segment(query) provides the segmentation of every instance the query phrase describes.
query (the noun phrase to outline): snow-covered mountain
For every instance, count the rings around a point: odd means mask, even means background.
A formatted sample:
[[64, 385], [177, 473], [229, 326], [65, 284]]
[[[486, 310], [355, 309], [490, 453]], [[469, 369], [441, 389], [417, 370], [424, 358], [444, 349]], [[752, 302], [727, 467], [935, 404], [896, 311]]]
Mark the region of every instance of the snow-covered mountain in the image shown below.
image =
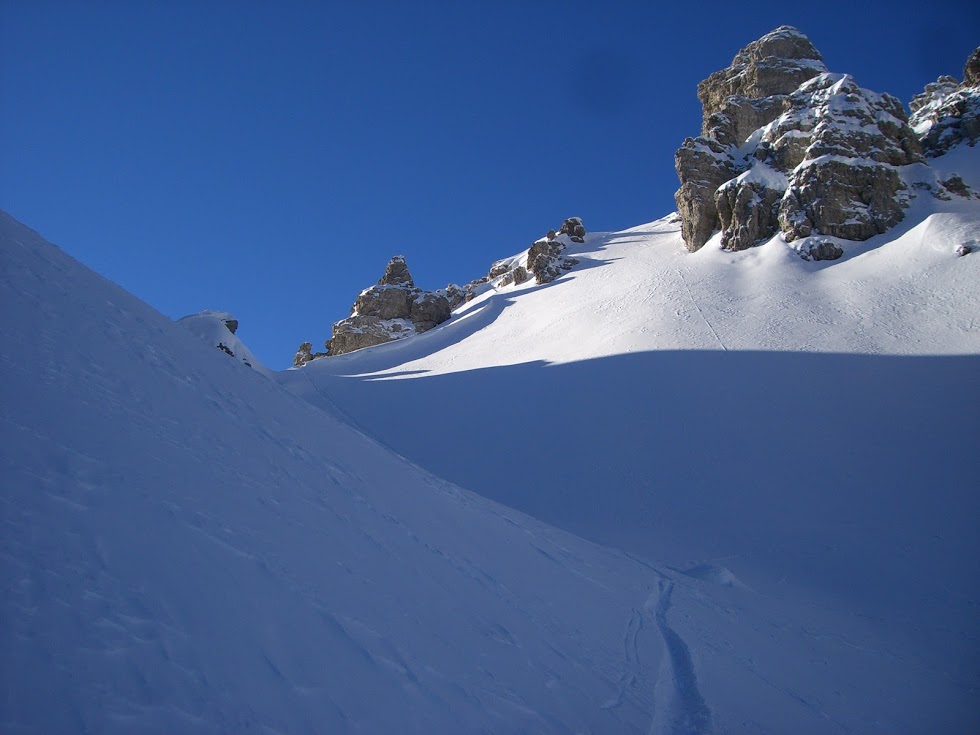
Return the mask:
[[[721, 250], [723, 231], [688, 253], [677, 214], [619, 232], [560, 239], [562, 263], [576, 265], [547, 284], [523, 277], [487, 281], [444, 322], [415, 335], [277, 373], [263, 369], [231, 329], [232, 315], [210, 311], [175, 323], [78, 263], [6, 214], [0, 214], [0, 465], [2, 469], [1, 732], [838, 733], [971, 733], [980, 729], [977, 604], [980, 598], [979, 457], [971, 446], [980, 409], [979, 199], [909, 196], [899, 224], [862, 242], [849, 241], [836, 261], [803, 260], [781, 234], [740, 252]], [[980, 150], [962, 139], [928, 161], [931, 181], [959, 176], [967, 190], [980, 191]], [[934, 91], [945, 130], [956, 101], [973, 94], [948, 85]], [[525, 253], [495, 261], [530, 271]]]

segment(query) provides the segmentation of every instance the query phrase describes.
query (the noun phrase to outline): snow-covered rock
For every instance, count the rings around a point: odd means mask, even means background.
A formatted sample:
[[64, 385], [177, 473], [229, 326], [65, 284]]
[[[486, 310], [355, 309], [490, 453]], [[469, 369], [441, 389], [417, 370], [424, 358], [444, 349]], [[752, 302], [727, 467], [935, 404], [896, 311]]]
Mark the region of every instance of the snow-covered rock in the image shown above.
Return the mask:
[[782, 112], [784, 97], [798, 88], [801, 83], [826, 70], [822, 57], [805, 35], [791, 26], [782, 26], [740, 50], [728, 68], [714, 73], [698, 85], [698, 94], [703, 110], [702, 134], [698, 138], [687, 138], [675, 155], [675, 163], [681, 186], [675, 197], [681, 217], [685, 242], [692, 252], [704, 245], [718, 226], [718, 214], [714, 195], [719, 186], [746, 168], [737, 149], [757, 129], [770, 122]]
[[334, 324], [332, 335], [326, 345], [330, 355], [334, 356], [422, 333], [448, 320], [451, 315], [450, 301], [444, 292], [424, 291], [416, 286], [403, 256], [395, 256], [388, 263], [384, 274], [377, 284], [361, 292], [353, 304], [351, 316]]
[[186, 316], [178, 320], [177, 323], [206, 342], [249, 367], [256, 369], [264, 373], [268, 371], [240, 338], [236, 334], [239, 324], [238, 320], [228, 312], [206, 310], [195, 314]]
[[[541, 284], [549, 283], [557, 278], [562, 272], [571, 269], [579, 260], [563, 255], [570, 241], [576, 241], [575, 236], [560, 234], [553, 238], [543, 238], [534, 242], [529, 249], [526, 256], [527, 270], [534, 278], [536, 283]], [[583, 236], [580, 240], [585, 241]]]
[[[898, 99], [860, 87], [850, 75], [828, 73], [819, 54], [799, 30], [783, 26], [741, 50], [729, 68], [713, 74], [698, 87], [704, 114], [701, 137], [687, 139], [674, 157], [681, 186], [676, 195], [687, 249], [695, 252], [720, 228], [722, 248], [739, 252], [780, 233], [786, 242], [812, 237], [837, 239], [833, 247], [794, 247], [804, 257], [830, 257], [842, 250], [841, 242], [866, 240], [902, 222], [908, 202], [917, 192], [908, 184], [944, 197], [947, 190], [935, 175], [910, 170], [925, 161], [917, 133], [924, 135], [925, 121], [912, 128]], [[944, 78], [914, 103], [918, 116], [939, 115], [947, 99], [968, 107], [969, 91], [951, 91], [951, 81]], [[969, 110], [956, 118], [957, 131], [970, 131]], [[947, 132], [944, 139], [952, 145], [964, 139], [963, 134]]]
[[972, 147], [980, 137], [980, 47], [968, 59], [964, 69], [964, 80], [961, 84], [953, 77], [946, 75], [927, 85], [924, 92], [914, 98], [910, 104], [911, 113], [910, 123], [918, 136], [926, 156], [932, 158], [943, 155], [959, 144], [965, 143]]
[[554, 280], [565, 271], [569, 270], [578, 264], [578, 260], [565, 254], [567, 247], [573, 243], [583, 244], [587, 233], [581, 217], [566, 218], [558, 231], [551, 230], [543, 237], [533, 242], [526, 252], [496, 261], [492, 265], [488, 275], [488, 280], [494, 288], [501, 288], [512, 285], [519, 285], [533, 277], [537, 284], [546, 284]]

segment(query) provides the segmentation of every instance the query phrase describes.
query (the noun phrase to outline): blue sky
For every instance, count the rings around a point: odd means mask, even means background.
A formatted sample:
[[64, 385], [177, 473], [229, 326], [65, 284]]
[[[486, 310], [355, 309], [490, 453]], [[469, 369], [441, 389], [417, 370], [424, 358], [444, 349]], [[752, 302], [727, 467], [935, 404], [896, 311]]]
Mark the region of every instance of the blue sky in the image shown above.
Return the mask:
[[209, 308], [231, 311], [241, 320], [240, 335], [269, 367], [285, 368], [302, 340], [321, 348], [333, 321], [346, 316], [357, 292], [378, 280], [390, 255], [404, 254], [419, 286], [433, 289], [483, 276], [493, 260], [518, 252], [569, 215], [581, 216], [590, 230], [618, 230], [663, 216], [674, 208], [673, 151], [701, 125], [696, 83], [729, 63], [739, 48], [780, 24], [794, 25], [809, 35], [832, 71], [850, 72], [863, 86], [908, 100], [940, 74], [962, 75], [963, 62], [980, 41], [980, 10], [974, 3], [752, 3], [732, 3], [577, 2], [200, 2], [0, 0], [0, 206], [85, 263], [173, 318]]

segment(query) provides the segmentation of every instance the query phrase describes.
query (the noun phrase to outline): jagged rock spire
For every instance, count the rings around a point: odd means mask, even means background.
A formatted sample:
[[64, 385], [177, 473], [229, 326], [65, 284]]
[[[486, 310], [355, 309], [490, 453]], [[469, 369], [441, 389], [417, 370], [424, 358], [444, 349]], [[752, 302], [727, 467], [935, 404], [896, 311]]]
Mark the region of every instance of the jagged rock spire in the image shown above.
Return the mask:
[[397, 255], [392, 257], [386, 267], [385, 272], [381, 279], [378, 281], [378, 285], [397, 285], [401, 286], [414, 287], [414, 282], [404, 257], [405, 256]]

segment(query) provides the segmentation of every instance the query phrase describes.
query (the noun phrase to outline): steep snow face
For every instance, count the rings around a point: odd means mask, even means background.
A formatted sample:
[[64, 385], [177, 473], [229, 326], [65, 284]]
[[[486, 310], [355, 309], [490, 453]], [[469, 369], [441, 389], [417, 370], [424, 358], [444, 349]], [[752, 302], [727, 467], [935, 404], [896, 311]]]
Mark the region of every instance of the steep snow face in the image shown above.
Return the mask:
[[594, 546], [434, 478], [203, 342], [0, 212], [0, 470], [4, 482], [0, 502], [0, 679], [0, 731], [5, 733], [132, 732], [648, 732], [661, 665], [669, 670], [671, 657], [657, 626], [672, 626], [672, 608], [693, 589], [680, 577]]
[[[977, 307], [980, 252], [956, 258], [958, 245], [977, 246], [980, 212], [977, 200], [918, 198], [898, 228], [861, 244], [833, 263], [803, 262], [780, 238], [742, 253], [722, 252], [717, 237], [695, 255], [685, 252], [675, 217], [617, 233], [591, 236], [573, 253], [582, 265], [548, 286], [522, 285], [487, 294], [456, 311], [453, 321], [409, 343], [388, 345], [281, 375], [287, 386], [314, 402], [332, 406], [392, 449], [444, 477], [599, 543], [616, 546], [752, 598], [797, 633], [811, 625], [874, 654], [878, 662], [849, 669], [840, 657], [806, 654], [795, 664], [809, 673], [795, 680], [779, 663], [779, 650], [753, 636], [766, 661], [754, 674], [793, 691], [828, 715], [826, 731], [889, 729], [911, 732], [941, 727], [963, 733], [978, 725], [970, 693], [978, 685], [975, 601], [980, 593], [977, 478], [980, 458], [960, 445], [973, 434], [980, 398], [980, 336]], [[716, 714], [740, 683], [725, 651], [734, 638], [716, 645], [697, 634], [688, 638], [705, 700]], [[918, 701], [922, 709], [897, 716], [897, 698], [884, 702], [856, 679], [884, 675], [892, 665], [901, 670], [900, 690]], [[832, 695], [816, 695], [832, 678], [875, 699], [838, 708]], [[801, 731], [794, 720], [776, 721], [753, 709], [762, 732]], [[941, 702], [919, 698], [931, 682], [941, 681]], [[874, 631], [851, 629], [856, 620], [875, 620]]]

